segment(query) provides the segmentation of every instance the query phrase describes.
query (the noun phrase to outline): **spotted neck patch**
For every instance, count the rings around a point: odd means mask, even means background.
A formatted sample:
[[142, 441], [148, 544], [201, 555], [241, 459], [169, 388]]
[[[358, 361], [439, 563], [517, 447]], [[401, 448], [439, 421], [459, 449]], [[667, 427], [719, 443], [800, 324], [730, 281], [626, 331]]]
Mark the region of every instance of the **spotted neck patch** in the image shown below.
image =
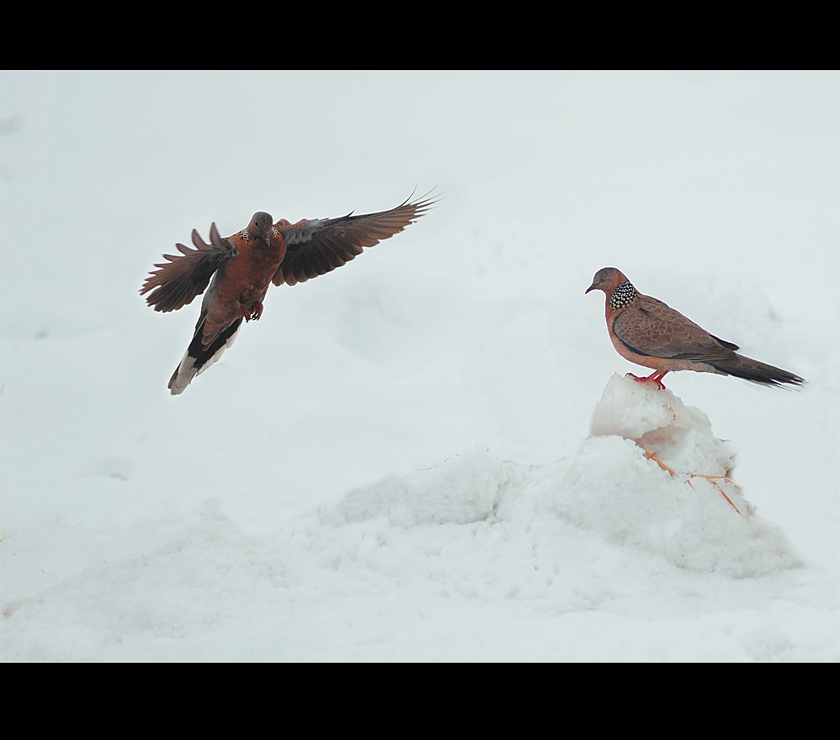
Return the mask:
[[638, 294], [635, 288], [629, 281], [625, 281], [617, 286], [610, 297], [609, 304], [610, 309], [616, 310], [624, 307], [630, 304], [637, 298]]

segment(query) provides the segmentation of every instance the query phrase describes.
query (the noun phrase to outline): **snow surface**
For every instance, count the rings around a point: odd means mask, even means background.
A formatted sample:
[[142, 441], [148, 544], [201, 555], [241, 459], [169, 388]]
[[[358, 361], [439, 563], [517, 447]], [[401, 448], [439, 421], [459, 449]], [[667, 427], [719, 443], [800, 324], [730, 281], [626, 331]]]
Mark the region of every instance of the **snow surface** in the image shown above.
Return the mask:
[[[487, 73], [474, 72], [112, 73], [3, 72], [0, 76], [0, 372], [0, 515], [0, 656], [7, 661], [278, 660], [614, 660], [835, 661], [839, 659], [838, 304], [830, 279], [840, 268], [840, 79], [838, 73]], [[326, 277], [269, 292], [262, 321], [244, 327], [233, 349], [175, 399], [165, 385], [190, 339], [199, 302], [169, 315], [151, 312], [137, 292], [149, 269], [195, 228], [233, 234], [259, 209], [292, 221], [391, 208], [416, 188], [444, 193], [442, 201], [414, 225]], [[615, 354], [603, 323], [603, 295], [584, 295], [594, 272], [615, 265], [643, 292], [657, 296], [752, 357], [789, 369], [809, 380], [802, 391], [783, 391], [707, 374], [669, 373], [664, 392], [623, 376], [640, 370]]]

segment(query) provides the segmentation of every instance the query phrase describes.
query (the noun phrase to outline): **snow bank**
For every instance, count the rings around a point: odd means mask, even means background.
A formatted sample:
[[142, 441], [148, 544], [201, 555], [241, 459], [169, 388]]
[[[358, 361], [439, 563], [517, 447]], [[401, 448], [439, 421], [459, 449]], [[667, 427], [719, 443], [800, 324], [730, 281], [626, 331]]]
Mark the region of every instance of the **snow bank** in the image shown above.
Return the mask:
[[[141, 527], [126, 555], [104, 558], [34, 596], [5, 602], [4, 658], [14, 660], [232, 659], [261, 660], [628, 660], [813, 659], [824, 655], [837, 630], [832, 610], [826, 607], [806, 628], [790, 623], [791, 595], [822, 605], [828, 597], [820, 579], [781, 575], [800, 562], [776, 528], [757, 517], [733, 482], [695, 477], [691, 474], [723, 475], [732, 468], [732, 448], [714, 437], [705, 414], [682, 404], [670, 391], [659, 391], [621, 377], [611, 378], [593, 415], [593, 434], [573, 453], [549, 464], [525, 466], [474, 447], [429, 468], [394, 476], [351, 490], [336, 504], [288, 520], [279, 530], [259, 535], [244, 533], [223, 513], [221, 501], [209, 500], [195, 521], [155, 522], [154, 535]], [[648, 451], [676, 470], [673, 476], [644, 454]]]
[[593, 414], [591, 430], [593, 436], [581, 446], [561, 484], [558, 502], [561, 515], [604, 536], [610, 542], [647, 549], [677, 566], [701, 572], [717, 572], [735, 578], [756, 577], [778, 569], [800, 566], [801, 562], [778, 529], [755, 514], [755, 507], [744, 499], [741, 489], [730, 477], [735, 452], [730, 444], [713, 436], [710, 420], [700, 409], [686, 406], [669, 390], [616, 375], [610, 379]]
[[454, 525], [481, 522], [504, 527], [506, 539], [515, 538], [511, 526], [529, 529], [537, 519], [557, 519], [581, 531], [593, 533], [609, 546], [630, 548], [699, 574], [713, 572], [732, 578], [758, 577], [773, 571], [800, 566], [800, 560], [777, 528], [760, 518], [730, 476], [735, 452], [729, 443], [714, 437], [708, 417], [701, 410], [686, 406], [672, 392], [616, 375], [610, 379], [592, 416], [591, 435], [576, 452], [550, 465], [528, 467], [500, 460], [482, 449], [470, 449], [438, 466], [401, 476], [392, 476], [353, 491], [336, 507], [322, 513], [322, 522], [338, 526], [380, 519], [383, 526], [409, 528], [427, 524]]
[[516, 465], [498, 460], [485, 451], [475, 447], [445, 461], [441, 465], [415, 471], [405, 476], [389, 476], [371, 485], [350, 492], [339, 505], [324, 516], [324, 520], [334, 524], [347, 523], [385, 517], [392, 525], [407, 527], [425, 523], [451, 523], [462, 524], [484, 520], [491, 516], [501, 501], [505, 487], [516, 475]]

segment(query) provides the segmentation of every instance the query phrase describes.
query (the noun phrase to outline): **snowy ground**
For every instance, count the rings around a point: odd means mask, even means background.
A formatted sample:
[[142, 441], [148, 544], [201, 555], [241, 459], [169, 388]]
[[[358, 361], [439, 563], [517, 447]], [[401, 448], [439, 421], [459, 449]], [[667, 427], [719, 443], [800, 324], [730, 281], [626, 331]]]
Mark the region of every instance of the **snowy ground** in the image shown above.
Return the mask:
[[[840, 267], [840, 76], [836, 73], [2, 73], [0, 77], [0, 230], [1, 652], [9, 660], [838, 660], [839, 656], [838, 303], [831, 282]], [[165, 384], [190, 339], [199, 303], [165, 316], [149, 310], [137, 292], [149, 268], [195, 227], [206, 237], [212, 220], [224, 235], [242, 228], [256, 209], [293, 220], [386, 209], [437, 185], [445, 198], [416, 224], [335, 272], [294, 288], [272, 289], [261, 321], [244, 327], [234, 347], [179, 398], [169, 397]], [[803, 391], [768, 390], [735, 379], [689, 373], [666, 376], [668, 391], [657, 392], [622, 377], [636, 368], [614, 353], [604, 327], [602, 294], [583, 296], [596, 269], [609, 265], [750, 356], [789, 369], [809, 380]], [[673, 476], [644, 455], [646, 448], [677, 473]]]

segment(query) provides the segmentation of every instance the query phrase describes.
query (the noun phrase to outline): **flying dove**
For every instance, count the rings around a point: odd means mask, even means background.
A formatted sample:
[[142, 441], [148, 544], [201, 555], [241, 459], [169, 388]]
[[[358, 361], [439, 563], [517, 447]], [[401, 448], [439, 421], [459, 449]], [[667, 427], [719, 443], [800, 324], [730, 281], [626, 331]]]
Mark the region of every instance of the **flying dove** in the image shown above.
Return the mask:
[[230, 237], [221, 238], [214, 222], [210, 229], [210, 244], [205, 243], [195, 229], [192, 233], [193, 249], [178, 243], [178, 255], [163, 255], [167, 262], [156, 264], [140, 291], [141, 295], [151, 292], [145, 300], [155, 311], [168, 312], [182, 308], [207, 289], [192, 340], [168, 384], [172, 396], [182, 393], [194, 377], [210, 367], [233, 342], [243, 321], [258, 320], [263, 312], [263, 301], [270, 283], [294, 285], [334, 270], [362, 253], [364, 247], [371, 247], [398, 233], [422, 215], [436, 201], [425, 197], [383, 212], [329, 219], [303, 220], [293, 224], [283, 218], [272, 225], [272, 216], [264, 212], [255, 212], [247, 228]]
[[606, 294], [606, 319], [609, 335], [615, 348], [620, 355], [631, 362], [654, 369], [655, 373], [643, 378], [630, 374], [636, 380], [656, 383], [659, 388], [665, 388], [662, 379], [669, 371], [689, 370], [734, 376], [767, 386], [802, 385], [805, 381], [801, 377], [782, 369], [737, 354], [738, 346], [714, 336], [660, 300], [640, 293], [617, 268], [607, 267], [598, 271], [586, 293], [597, 289]]

